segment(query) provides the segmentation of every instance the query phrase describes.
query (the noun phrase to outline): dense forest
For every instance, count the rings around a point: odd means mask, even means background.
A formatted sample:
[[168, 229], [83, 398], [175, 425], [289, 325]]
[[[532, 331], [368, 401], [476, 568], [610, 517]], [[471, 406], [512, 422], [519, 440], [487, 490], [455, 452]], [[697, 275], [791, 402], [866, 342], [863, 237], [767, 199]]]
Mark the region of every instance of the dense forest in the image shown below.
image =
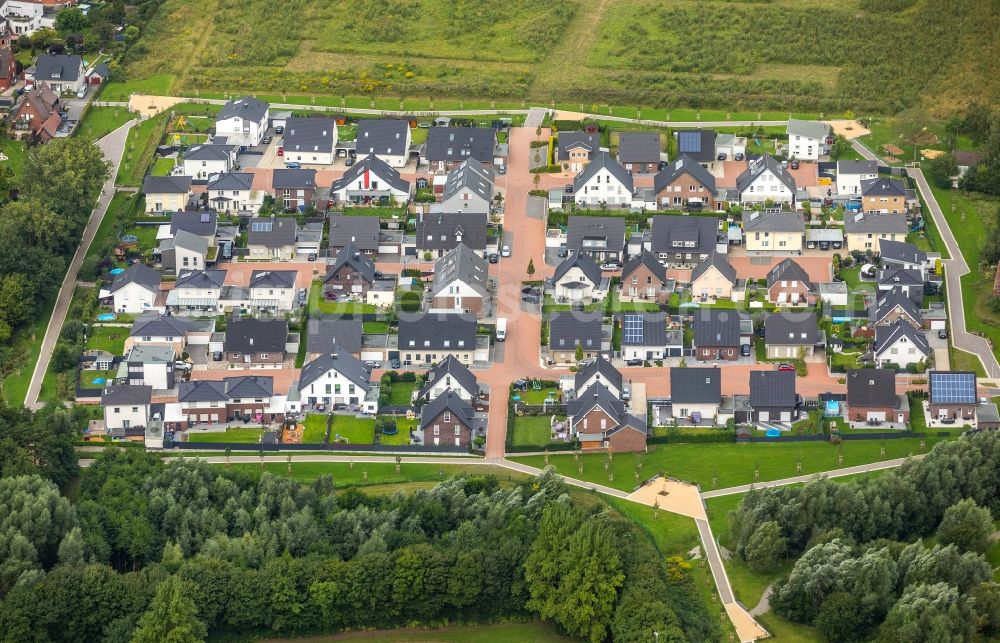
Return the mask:
[[195, 460], [164, 464], [158, 457], [131, 449], [109, 449], [83, 472], [79, 500], [74, 505], [42, 474], [0, 478], [0, 641], [195, 641], [210, 636], [270, 633], [285, 635], [353, 629], [546, 618], [567, 633], [588, 640], [646, 641], [657, 631], [661, 641], [716, 641], [721, 635], [683, 568], [669, 568], [644, 531], [605, 507], [584, 511], [574, 504], [566, 487], [552, 474], [505, 487], [490, 477], [458, 477], [421, 492], [374, 497], [352, 488], [338, 490], [329, 476], [304, 485], [264, 473], [214, 468]]
[[[993, 568], [983, 555], [994, 532], [992, 517], [1000, 513], [1000, 433], [985, 432], [938, 444], [928, 456], [882, 475], [841, 484], [822, 478], [803, 486], [749, 491], [731, 518], [737, 543], [737, 555], [757, 571], [772, 571], [785, 559], [799, 557], [790, 574], [774, 585], [771, 603], [776, 612], [792, 620], [816, 626], [828, 641], [877, 640], [895, 642], [965, 641], [1000, 635], [1000, 586], [993, 581]], [[922, 537], [933, 538], [934, 546], [917, 539]]]

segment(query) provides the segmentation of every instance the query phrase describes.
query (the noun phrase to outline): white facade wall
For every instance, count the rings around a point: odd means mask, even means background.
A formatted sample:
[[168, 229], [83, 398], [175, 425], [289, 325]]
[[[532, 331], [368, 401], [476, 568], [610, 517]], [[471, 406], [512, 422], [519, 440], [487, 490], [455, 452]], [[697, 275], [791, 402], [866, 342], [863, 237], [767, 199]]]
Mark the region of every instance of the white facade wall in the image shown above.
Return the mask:
[[152, 309], [157, 294], [136, 283], [130, 283], [117, 290], [113, 295], [113, 300], [114, 310], [118, 312], [133, 313], [140, 313]]
[[149, 406], [144, 404], [134, 405], [123, 405], [109, 405], [104, 407], [104, 420], [106, 429], [114, 429], [134, 427], [143, 427], [147, 425]]
[[576, 193], [575, 197], [576, 203], [581, 206], [596, 205], [603, 203], [610, 205], [630, 205], [632, 201], [632, 192], [606, 168], [601, 167]]

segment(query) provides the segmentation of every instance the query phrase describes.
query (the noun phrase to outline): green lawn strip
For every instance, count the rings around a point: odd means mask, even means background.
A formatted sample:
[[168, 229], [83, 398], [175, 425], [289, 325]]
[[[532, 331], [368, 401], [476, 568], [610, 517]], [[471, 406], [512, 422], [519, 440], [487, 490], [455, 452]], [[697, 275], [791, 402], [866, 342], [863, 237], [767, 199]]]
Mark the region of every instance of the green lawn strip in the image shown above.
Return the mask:
[[[584, 469], [581, 475], [573, 455], [549, 455], [549, 461], [562, 474], [628, 491], [635, 487], [634, 476], [637, 461], [642, 463], [642, 477], [649, 477], [659, 472], [700, 485], [704, 491], [754, 482], [755, 466], [759, 469], [760, 481], [774, 480], [869, 463], [928, 452], [941, 438], [924, 438], [925, 446], [921, 451], [919, 438], [904, 438], [885, 440], [848, 440], [837, 446], [827, 442], [724, 444], [677, 444], [651, 447], [647, 454], [622, 453], [614, 455], [610, 466], [615, 476], [611, 483], [604, 468], [606, 456], [602, 454], [587, 454], [579, 457]], [[541, 469], [545, 466], [543, 455], [510, 458]], [[838, 455], [843, 452], [843, 464], [838, 463]], [[880, 448], [884, 444], [885, 456], [880, 456]], [[796, 460], [801, 462], [801, 470], [796, 469]], [[714, 476], [717, 484], [711, 484]]]
[[[473, 475], [493, 475], [502, 480], [524, 479], [524, 475], [502, 468], [488, 465], [468, 464], [450, 464], [443, 458], [441, 464], [421, 464], [402, 462], [397, 475], [395, 462], [373, 462], [296, 462], [293, 456], [291, 475], [288, 474], [288, 465], [286, 461], [266, 460], [264, 466], [265, 470], [282, 477], [286, 477], [302, 482], [310, 482], [322, 475], [331, 475], [337, 487], [382, 484], [395, 484], [411, 482], [438, 481], [460, 474]], [[248, 471], [261, 468], [259, 463], [232, 464], [230, 468], [239, 468]]]
[[543, 447], [552, 441], [551, 424], [550, 416], [523, 416], [515, 418], [512, 439], [513, 444], [517, 446], [534, 446]]
[[125, 107], [96, 107], [92, 106], [88, 111], [76, 131], [76, 136], [92, 141], [96, 141], [117, 129], [136, 116]]
[[323, 443], [326, 435], [326, 431], [328, 416], [325, 414], [308, 414], [305, 419], [302, 442], [309, 444], [319, 444]]
[[169, 176], [173, 169], [176, 163], [175, 159], [167, 157], [162, 157], [155, 160], [151, 173], [153, 176]]
[[608, 496], [600, 497], [618, 511], [641, 525], [650, 535], [658, 549], [664, 556], [684, 556], [699, 543], [699, 537], [695, 521], [689, 517], [640, 504]]
[[141, 79], [131, 80], [124, 83], [108, 83], [104, 87], [98, 100], [106, 102], [124, 102], [129, 100], [130, 95], [134, 93], [160, 96], [169, 94], [170, 87], [174, 79], [173, 75], [165, 74], [158, 74]]
[[389, 397], [389, 405], [396, 406], [408, 406], [411, 401], [412, 394], [416, 388], [416, 382], [407, 382], [397, 381], [391, 385], [391, 391]]
[[130, 331], [128, 327], [94, 326], [88, 338], [86, 348], [89, 350], [101, 350], [109, 353], [113, 355], [122, 355], [124, 351], [124, 345]]
[[335, 415], [330, 434], [330, 443], [343, 442], [350, 444], [373, 444], [375, 432], [375, 418], [360, 418], [347, 415]]
[[570, 642], [579, 640], [559, 634], [554, 626], [546, 622], [531, 622], [460, 626], [431, 629], [412, 628], [356, 633], [348, 633], [321, 638], [332, 643], [394, 643], [398, 642], [441, 643], [518, 643], [529, 641], [541, 643]]
[[235, 427], [227, 429], [225, 432], [198, 432], [196, 429], [188, 433], [188, 441], [202, 443], [259, 443], [264, 430], [258, 427]]
[[326, 300], [322, 295], [323, 288], [321, 281], [314, 281], [310, 290], [309, 303], [308, 305], [310, 313], [317, 312], [328, 314], [356, 314], [373, 313], [377, 312], [377, 308], [372, 305], [362, 303], [350, 302], [331, 302]]
[[50, 300], [43, 303], [40, 313], [32, 319], [31, 323], [15, 332], [9, 341], [9, 349], [13, 357], [10, 363], [18, 365], [4, 377], [0, 386], [4, 399], [13, 406], [19, 406], [24, 404], [32, 373], [39, 356], [42, 341], [55, 304], [55, 295]]
[[[80, 373], [80, 386], [84, 389], [92, 389], [99, 390], [104, 388], [106, 383], [114, 378], [116, 374], [116, 370], [82, 370]], [[94, 381], [99, 379], [99, 383]]]
[[372, 335], [383, 335], [387, 333], [389, 327], [387, 322], [363, 322], [363, 334]]
[[[557, 397], [558, 391], [558, 387], [548, 387], [537, 390], [532, 389], [529, 385], [529, 390], [516, 392], [521, 398], [521, 402], [532, 405], [541, 405], [543, 401], [551, 397]], [[555, 395], [550, 395], [554, 393]]]
[[150, 118], [135, 126], [129, 131], [124, 152], [116, 179], [117, 185], [137, 187], [141, 185], [147, 169], [153, 160], [156, 148], [163, 136], [169, 117], [169, 113], [162, 113], [154, 117]]
[[15, 140], [4, 138], [0, 138], [0, 152], [7, 156], [6, 160], [0, 162], [0, 169], [11, 168], [15, 174], [11, 184], [17, 185], [17, 178], [22, 175], [23, 167], [26, 160], [27, 152], [27, 145], [25, 141]]
[[120, 223], [135, 195], [129, 192], [117, 192], [112, 199], [97, 231], [93, 242], [88, 249], [85, 259], [91, 257], [103, 251], [102, 242], [106, 239], [115, 239]]

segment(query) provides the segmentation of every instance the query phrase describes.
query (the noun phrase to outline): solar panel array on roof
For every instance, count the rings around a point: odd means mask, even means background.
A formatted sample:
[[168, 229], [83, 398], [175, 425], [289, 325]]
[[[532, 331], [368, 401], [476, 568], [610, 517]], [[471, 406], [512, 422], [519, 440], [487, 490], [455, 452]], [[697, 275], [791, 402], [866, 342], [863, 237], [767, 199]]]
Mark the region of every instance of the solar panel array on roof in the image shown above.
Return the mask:
[[256, 221], [251, 223], [251, 231], [256, 232], [272, 232], [272, 221]]
[[643, 318], [639, 315], [625, 315], [623, 318], [623, 338], [626, 343], [633, 344], [641, 344], [643, 337]]
[[951, 403], [962, 404], [976, 404], [976, 377], [974, 373], [968, 372], [961, 373], [931, 373], [931, 379], [932, 403], [939, 404], [947, 404]]
[[678, 145], [680, 153], [694, 153], [701, 152], [701, 142], [702, 138], [700, 132], [692, 131], [683, 131], [678, 133]]

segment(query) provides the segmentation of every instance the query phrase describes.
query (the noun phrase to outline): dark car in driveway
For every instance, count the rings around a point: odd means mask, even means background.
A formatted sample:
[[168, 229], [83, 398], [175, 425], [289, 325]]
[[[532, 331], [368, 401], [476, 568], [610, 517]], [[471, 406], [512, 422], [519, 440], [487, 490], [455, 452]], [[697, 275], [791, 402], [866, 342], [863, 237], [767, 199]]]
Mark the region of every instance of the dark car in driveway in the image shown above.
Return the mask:
[[639, 358], [634, 358], [632, 359], [627, 359], [625, 362], [626, 366], [644, 366], [644, 360]]

